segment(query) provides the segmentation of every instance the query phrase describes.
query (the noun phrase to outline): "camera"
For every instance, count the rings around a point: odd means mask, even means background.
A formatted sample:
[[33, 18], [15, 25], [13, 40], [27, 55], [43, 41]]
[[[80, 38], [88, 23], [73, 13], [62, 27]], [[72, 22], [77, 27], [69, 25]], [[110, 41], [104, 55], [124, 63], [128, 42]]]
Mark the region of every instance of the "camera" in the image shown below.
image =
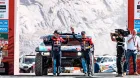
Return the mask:
[[130, 33], [130, 31], [128, 30], [124, 31], [126, 30], [120, 29], [115, 29], [115, 33], [112, 33], [112, 36], [116, 36], [115, 37], [120, 35], [120, 33], [123, 37], [127, 37]]

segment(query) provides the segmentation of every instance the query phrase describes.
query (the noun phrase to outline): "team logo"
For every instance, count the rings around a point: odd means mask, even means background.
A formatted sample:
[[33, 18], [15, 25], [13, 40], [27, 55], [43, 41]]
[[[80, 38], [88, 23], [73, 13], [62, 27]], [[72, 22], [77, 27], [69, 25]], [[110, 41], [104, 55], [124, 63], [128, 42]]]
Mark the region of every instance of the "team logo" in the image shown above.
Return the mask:
[[5, 2], [0, 2], [0, 4], [5, 4]]
[[0, 5], [0, 9], [6, 9], [6, 5]]
[[138, 1], [138, 4], [140, 4], [140, 1]]
[[0, 32], [8, 32], [8, 27], [1, 27], [0, 30]]
[[0, 31], [7, 31], [9, 29], [5, 28], [0, 28]]

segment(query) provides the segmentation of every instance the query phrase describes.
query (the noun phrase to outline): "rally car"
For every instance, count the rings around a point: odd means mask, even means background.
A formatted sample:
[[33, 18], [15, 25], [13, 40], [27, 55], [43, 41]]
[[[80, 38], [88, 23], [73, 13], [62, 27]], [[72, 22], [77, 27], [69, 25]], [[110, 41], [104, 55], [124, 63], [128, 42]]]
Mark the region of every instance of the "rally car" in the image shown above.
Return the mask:
[[20, 71], [18, 72], [23, 73], [34, 73], [35, 69], [35, 55], [27, 55], [23, 56], [21, 59], [20, 57], [20, 61], [19, 65]]
[[106, 73], [117, 72], [116, 61], [116, 56], [95, 56], [96, 60], [97, 58], [97, 62], [100, 66], [101, 70], [101, 72]]
[[[61, 60], [62, 59], [61, 65], [62, 69], [64, 67], [81, 67], [82, 70], [82, 65], [81, 60], [82, 54], [80, 44], [76, 39], [74, 39], [72, 34], [70, 33], [64, 33], [60, 35], [63, 39], [66, 39], [66, 36], [69, 35], [69, 42], [66, 44], [62, 44], [61, 50], [62, 52], [62, 56]], [[47, 44], [46, 46], [43, 42], [37, 47], [36, 48], [36, 53], [35, 68], [35, 74], [38, 76], [44, 75], [48, 75], [48, 69], [51, 68], [52, 68], [52, 57], [51, 44]], [[93, 54], [91, 58], [92, 58], [91, 65], [92, 63], [91, 67], [91, 71], [92, 69], [91, 75], [93, 75], [94, 71], [93, 56]], [[50, 38], [54, 35], [49, 35], [41, 37], [41, 39], [46, 38], [48, 39], [46, 40], [50, 40]], [[81, 38], [83, 37], [79, 34], [75, 34], [77, 38]], [[90, 37], [89, 35], [88, 37]], [[93, 51], [92, 49], [91, 51]]]

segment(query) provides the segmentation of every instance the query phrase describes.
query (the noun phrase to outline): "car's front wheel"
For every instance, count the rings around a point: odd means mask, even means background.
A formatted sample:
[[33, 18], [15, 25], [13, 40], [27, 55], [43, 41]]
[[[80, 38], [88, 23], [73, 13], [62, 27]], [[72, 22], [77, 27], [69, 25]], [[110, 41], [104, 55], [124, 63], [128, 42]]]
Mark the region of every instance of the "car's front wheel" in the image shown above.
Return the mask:
[[41, 53], [37, 53], [36, 55], [35, 64], [35, 75], [38, 76], [42, 76], [43, 74], [43, 55], [42, 57]]

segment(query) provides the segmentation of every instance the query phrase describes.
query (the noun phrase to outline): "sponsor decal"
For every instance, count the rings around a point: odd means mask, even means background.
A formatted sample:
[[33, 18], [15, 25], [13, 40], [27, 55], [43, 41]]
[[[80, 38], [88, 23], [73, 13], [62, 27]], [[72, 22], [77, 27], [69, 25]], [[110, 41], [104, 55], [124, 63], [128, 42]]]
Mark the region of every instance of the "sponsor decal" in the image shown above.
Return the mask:
[[7, 40], [8, 38], [8, 33], [0, 33], [0, 39], [4, 39]]
[[6, 9], [6, 5], [0, 5], [0, 9]]
[[5, 0], [0, 0], [1, 1], [7, 1]]
[[0, 27], [0, 32], [8, 33], [8, 27]]
[[134, 26], [137, 31], [140, 32], [140, 20], [135, 20], [134, 22]]
[[6, 10], [0, 10], [0, 13], [2, 13], [6, 12]]
[[5, 4], [5, 2], [0, 2], [0, 4]]
[[8, 20], [0, 20], [0, 27], [8, 27]]
[[140, 1], [138, 1], [138, 4], [140, 4]]
[[140, 10], [137, 10], [137, 13], [140, 13]]

